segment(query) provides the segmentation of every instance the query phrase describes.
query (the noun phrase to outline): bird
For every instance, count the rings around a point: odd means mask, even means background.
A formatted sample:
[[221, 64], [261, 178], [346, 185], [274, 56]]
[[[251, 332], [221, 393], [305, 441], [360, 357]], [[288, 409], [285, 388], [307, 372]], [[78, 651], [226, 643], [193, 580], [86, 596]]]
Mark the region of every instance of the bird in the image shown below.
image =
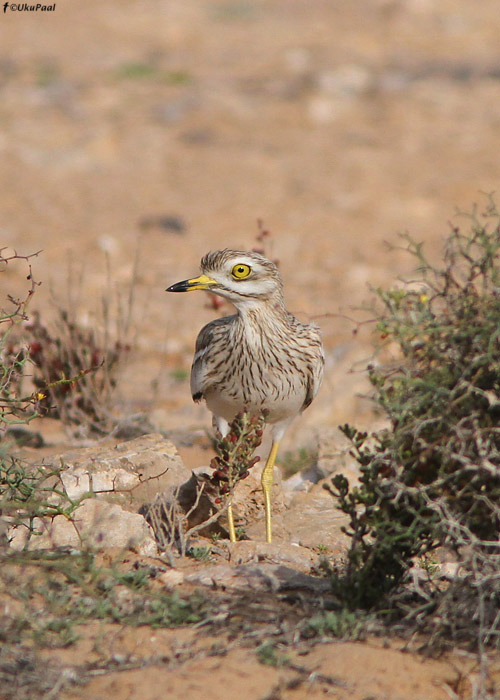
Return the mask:
[[[196, 341], [190, 384], [193, 401], [200, 402], [203, 398], [213, 415], [214, 425], [223, 436], [227, 435], [231, 421], [242, 410], [256, 415], [265, 411], [266, 423], [271, 424], [272, 444], [261, 478], [265, 509], [266, 541], [272, 543], [271, 489], [273, 482], [273, 471], [280, 443], [291, 422], [310, 405], [320, 388], [324, 369], [324, 353], [320, 330], [316, 325], [299, 322], [285, 307], [282, 275], [273, 262], [257, 252], [226, 249], [208, 252], [201, 260], [201, 275], [169, 286], [167, 292], [209, 291], [226, 299], [235, 307], [236, 313], [210, 322], [201, 329]], [[236, 541], [233, 513], [230, 503], [228, 509], [229, 535], [232, 542]]]

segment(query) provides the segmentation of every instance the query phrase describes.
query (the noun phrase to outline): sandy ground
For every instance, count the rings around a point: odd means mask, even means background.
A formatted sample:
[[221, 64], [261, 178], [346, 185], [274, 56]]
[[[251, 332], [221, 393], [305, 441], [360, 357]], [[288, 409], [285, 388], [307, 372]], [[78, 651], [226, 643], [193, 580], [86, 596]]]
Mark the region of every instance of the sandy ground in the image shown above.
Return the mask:
[[[363, 643], [333, 643], [318, 646], [308, 653], [289, 659], [291, 667], [275, 668], [263, 665], [256, 660], [254, 654], [245, 649], [207, 650], [167, 671], [154, 666], [146, 671], [139, 669], [123, 673], [110, 673], [94, 679], [81, 690], [65, 695], [68, 700], [98, 700], [109, 697], [129, 698], [138, 697], [142, 700], [187, 697], [191, 700], [219, 700], [235, 694], [243, 700], [274, 698], [285, 700], [317, 699], [327, 697], [343, 700], [366, 700], [370, 698], [392, 698], [400, 700], [447, 700], [458, 690], [461, 698], [471, 691], [470, 681], [465, 678], [459, 657], [444, 661], [425, 660], [375, 640]], [[155, 654], [162, 653], [167, 657], [187, 643], [176, 633], [161, 632], [145, 637], [139, 634], [135, 647], [152, 648]], [[470, 664], [465, 664], [471, 680], [478, 671]], [[109, 629], [115, 636], [117, 647], [123, 649], [119, 642], [120, 632]]]
[[[456, 208], [467, 209], [498, 186], [500, 171], [500, 66], [498, 52], [500, 17], [496, 0], [473, 3], [463, 0], [355, 0], [348, 2], [289, 0], [152, 0], [147, 3], [131, 0], [62, 0], [53, 12], [5, 12], [0, 15], [0, 241], [24, 254], [42, 250], [34, 264], [35, 277], [42, 282], [33, 303], [46, 319], [54, 316], [51, 293], [66, 303], [78, 299], [80, 322], [102, 327], [101, 302], [106, 297], [116, 317], [118, 295], [126, 316], [128, 294], [133, 287], [132, 323], [137, 349], [121, 381], [123, 412], [145, 412], [162, 429], [197, 428], [211, 424], [206, 409], [191, 404], [187, 379], [196, 331], [216, 314], [202, 295], [165, 295], [164, 287], [197, 273], [200, 257], [210, 249], [254, 247], [260, 218], [272, 233], [271, 253], [279, 262], [285, 281], [288, 307], [302, 319], [315, 319], [324, 333], [328, 367], [322, 392], [285, 441], [285, 451], [315, 442], [317, 432], [346, 421], [368, 426], [374, 421], [363, 378], [353, 363], [369, 355], [368, 334], [353, 335], [359, 306], [371, 299], [368, 285], [390, 285], [414, 264], [401, 250], [388, 251], [384, 241], [397, 242], [397, 232], [406, 231], [425, 243], [430, 257], [436, 259]], [[466, 686], [450, 686], [450, 668], [376, 645], [336, 645], [311, 652], [310, 667], [342, 679], [347, 685], [311, 686], [306, 693], [343, 698], [466, 698]], [[305, 698], [305, 686], [286, 688], [287, 673], [263, 668], [239, 648], [224, 657], [187, 665], [164, 679], [161, 669], [138, 670], [95, 680], [81, 698], [221, 697], [231, 682], [241, 698]], [[11, 265], [1, 276], [1, 295], [22, 289], [21, 266]], [[206, 696], [207, 683], [222, 689]]]

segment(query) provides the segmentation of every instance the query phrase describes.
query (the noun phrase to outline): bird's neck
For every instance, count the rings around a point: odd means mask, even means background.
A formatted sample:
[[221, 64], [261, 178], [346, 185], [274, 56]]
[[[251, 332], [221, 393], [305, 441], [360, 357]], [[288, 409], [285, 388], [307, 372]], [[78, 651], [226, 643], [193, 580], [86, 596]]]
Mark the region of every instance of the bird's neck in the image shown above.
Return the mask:
[[283, 296], [280, 292], [264, 299], [260, 298], [250, 298], [243, 300], [239, 300], [236, 306], [237, 312], [243, 323], [249, 322], [256, 323], [263, 328], [270, 326], [283, 325], [287, 326], [289, 323], [289, 314], [286, 309]]

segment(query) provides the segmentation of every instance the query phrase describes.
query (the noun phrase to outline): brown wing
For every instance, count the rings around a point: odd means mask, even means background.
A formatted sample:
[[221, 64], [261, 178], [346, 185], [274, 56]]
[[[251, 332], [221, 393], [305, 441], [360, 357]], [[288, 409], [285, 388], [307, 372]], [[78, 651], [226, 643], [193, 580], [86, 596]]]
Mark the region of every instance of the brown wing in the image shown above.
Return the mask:
[[216, 345], [221, 342], [221, 336], [225, 334], [228, 326], [233, 320], [233, 316], [215, 320], [204, 326], [198, 335], [195, 348], [195, 353], [191, 370], [191, 378], [190, 382], [193, 401], [199, 402], [203, 398], [206, 391], [212, 382], [209, 381], [207, 375], [215, 349]]
[[313, 341], [313, 345], [310, 351], [310, 359], [308, 366], [306, 377], [306, 394], [302, 408], [303, 412], [312, 402], [318, 392], [323, 378], [324, 368], [324, 354], [320, 332], [316, 326], [309, 326], [309, 341]]

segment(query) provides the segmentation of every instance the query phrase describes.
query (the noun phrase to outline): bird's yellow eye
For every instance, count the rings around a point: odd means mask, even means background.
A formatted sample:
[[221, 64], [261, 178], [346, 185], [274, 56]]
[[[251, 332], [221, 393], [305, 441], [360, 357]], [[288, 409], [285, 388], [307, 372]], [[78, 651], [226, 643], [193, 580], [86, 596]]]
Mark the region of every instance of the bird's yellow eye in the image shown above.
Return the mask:
[[232, 269], [231, 273], [234, 279], [243, 279], [249, 276], [251, 272], [251, 267], [245, 264], [236, 264]]

